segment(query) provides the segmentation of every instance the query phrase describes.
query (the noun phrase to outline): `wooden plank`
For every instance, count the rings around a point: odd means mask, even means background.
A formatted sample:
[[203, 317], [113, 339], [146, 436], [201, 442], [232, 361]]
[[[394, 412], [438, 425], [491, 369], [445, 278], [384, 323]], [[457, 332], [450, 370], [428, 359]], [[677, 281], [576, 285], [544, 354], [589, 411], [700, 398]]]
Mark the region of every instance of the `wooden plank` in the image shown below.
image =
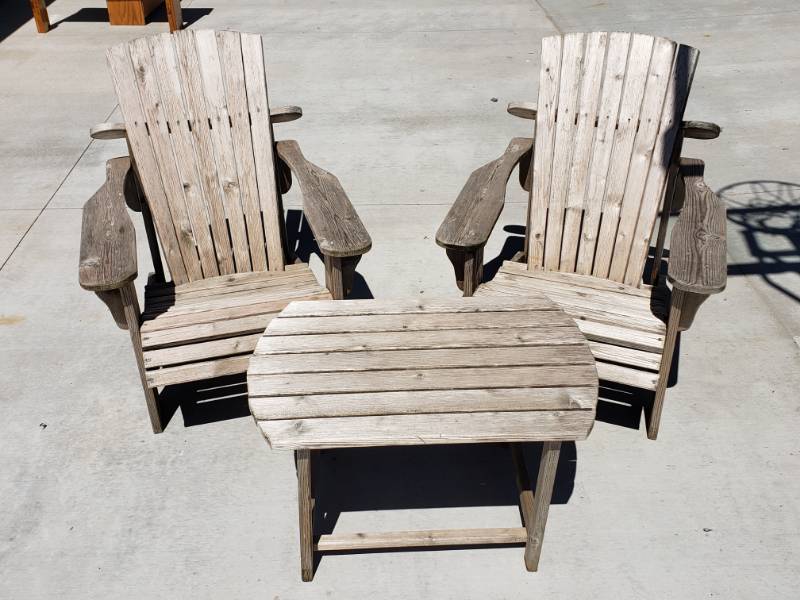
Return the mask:
[[312, 230], [321, 252], [327, 257], [338, 258], [357, 256], [367, 252], [371, 247], [371, 239], [336, 177], [305, 159], [297, 143], [292, 140], [278, 141], [276, 147], [278, 155], [289, 167], [299, 182], [303, 197], [303, 206], [304, 214]]
[[249, 335], [191, 344], [147, 351], [144, 352], [144, 363], [147, 368], [185, 363], [245, 353], [252, 353], [262, 333], [258, 333]]
[[224, 376], [246, 372], [250, 355], [245, 355], [225, 358], [216, 360], [204, 361], [183, 365], [156, 369], [147, 371], [147, 384], [151, 387], [157, 387]]
[[269, 267], [273, 271], [283, 270], [285, 265], [283, 244], [282, 221], [279, 208], [274, 165], [272, 128], [270, 122], [267, 88], [261, 36], [254, 34], [241, 34], [241, 46], [247, 102], [250, 118], [250, 125], [260, 205], [263, 221]]
[[499, 545], [507, 545], [524, 543], [526, 539], [526, 529], [520, 527], [516, 528], [494, 528], [389, 532], [326, 534], [321, 535], [314, 548], [320, 552], [327, 552], [351, 550], [385, 549], [411, 547], [470, 546]]
[[562, 36], [543, 37], [542, 44], [541, 61], [537, 110], [535, 147], [533, 161], [533, 170], [532, 187], [529, 199], [529, 211], [527, 227], [528, 247], [528, 266], [532, 269], [542, 268], [545, 252], [545, 231], [547, 220], [547, 212], [550, 195], [552, 161], [554, 148], [556, 115], [558, 108], [558, 96], [560, 75]]
[[656, 38], [652, 53], [645, 93], [639, 115], [639, 125], [635, 138], [626, 181], [624, 194], [620, 209], [620, 215], [609, 273], [609, 278], [616, 281], [624, 281], [634, 230], [638, 216], [643, 204], [643, 194], [653, 158], [658, 162], [663, 160], [668, 164], [673, 149], [668, 147], [669, 156], [663, 157], [653, 155], [659, 133], [662, 109], [669, 84], [676, 46], [674, 42], [663, 38]]
[[174, 223], [178, 234], [178, 241], [186, 270], [190, 280], [203, 278], [202, 267], [197, 253], [195, 236], [192, 227], [174, 155], [169, 138], [169, 130], [156, 78], [156, 72], [147, 38], [139, 38], [130, 43], [130, 56], [136, 77], [136, 81], [155, 157], [158, 164], [158, 169]]
[[224, 206], [225, 198], [218, 175], [211, 127], [210, 112], [207, 108], [195, 38], [193, 31], [182, 31], [172, 35], [175, 40], [179, 70], [179, 74], [185, 105], [189, 120], [198, 169], [201, 177], [203, 193], [207, 208], [218, 266], [221, 274], [235, 273], [230, 235], [228, 231]]
[[[149, 320], [143, 321], [142, 330], [147, 332], [170, 328], [235, 318], [260, 314], [273, 313], [281, 310], [291, 300], [292, 296], [286, 295], [284, 297], [240, 305], [186, 313], [173, 315], [163, 314]], [[327, 299], [331, 297], [327, 291], [319, 291], [311, 293], [296, 295], [311, 299]]]
[[[269, 272], [265, 271], [253, 273], [261, 277], [254, 277], [248, 280], [238, 281], [234, 280], [224, 286], [190, 289], [185, 289], [181, 286], [175, 287], [168, 284], [154, 287], [148, 286], [146, 290], [146, 297], [154, 303], [161, 301], [168, 300], [175, 302], [190, 302], [202, 298], [227, 296], [253, 290], [262, 290], [268, 293], [270, 290], [283, 288], [289, 286], [302, 286], [314, 283], [318, 284], [312, 272], [308, 270], [291, 272], [287, 276], [283, 276], [284, 272]], [[282, 276], [275, 277], [276, 273]]]
[[578, 105], [584, 50], [585, 35], [581, 33], [573, 33], [564, 35], [559, 86], [558, 111], [551, 172], [551, 186], [547, 216], [544, 264], [545, 270], [559, 270], [566, 199], [569, 187], [569, 173], [574, 145], [576, 125], [576, 113]]
[[564, 441], [585, 439], [594, 424], [593, 411], [566, 411], [520, 412], [501, 412], [418, 414], [290, 420], [257, 421], [272, 448], [280, 449], [354, 447], [470, 443], [527, 442], [560, 440]]
[[281, 318], [298, 317], [347, 316], [366, 315], [432, 314], [439, 313], [457, 314], [470, 313], [523, 312], [534, 310], [558, 310], [557, 306], [543, 295], [535, 293], [523, 299], [513, 299], [495, 298], [489, 303], [484, 300], [473, 298], [444, 299], [440, 298], [418, 299], [398, 299], [348, 300], [321, 302], [311, 302], [295, 301], [282, 312]]
[[661, 117], [660, 128], [660, 135], [653, 151], [654, 161], [648, 174], [641, 208], [633, 237], [630, 259], [625, 273], [624, 281], [631, 285], [640, 284], [656, 216], [664, 195], [670, 156], [679, 131], [700, 51], [693, 48], [681, 45], [677, 50], [675, 64], [673, 68]]
[[439, 332], [408, 332], [345, 334], [331, 334], [277, 337], [265, 336], [257, 345], [257, 352], [267, 354], [280, 353], [325, 352], [338, 352], [372, 350], [445, 348], [504, 347], [524, 347], [544, 345], [571, 345], [585, 343], [585, 339], [579, 332], [567, 327], [538, 327], [529, 329], [499, 330], [486, 329], [474, 330], [455, 330], [444, 336]]
[[[383, 415], [392, 414], [502, 412], [521, 411], [582, 410], [593, 411], [597, 400], [597, 389], [593, 386], [586, 387], [528, 388], [511, 388], [459, 390], [456, 394], [449, 390], [404, 391], [343, 394], [317, 394], [313, 395], [268, 397], [249, 395], [250, 410], [256, 420], [261, 420]], [[247, 374], [251, 373], [253, 359]]]
[[231, 122], [232, 144], [240, 186], [241, 200], [246, 227], [253, 270], [267, 270], [267, 254], [256, 175], [253, 144], [250, 126], [250, 114], [248, 110], [240, 33], [232, 31], [217, 31], [216, 34], [221, 62], [226, 101]]
[[79, 278], [80, 285], [85, 289], [95, 291], [114, 290], [135, 279], [138, 274], [135, 229], [126, 208], [124, 198], [124, 181], [130, 170], [130, 162], [129, 157], [110, 159], [106, 164], [106, 181], [101, 187], [84, 205], [82, 215], [82, 226], [80, 247]]
[[[142, 344], [145, 349], [159, 348], [179, 344], [184, 344], [252, 333], [263, 333], [269, 322], [279, 313], [275, 311], [248, 316], [204, 323], [193, 323], [185, 326], [151, 331], [143, 328], [142, 335]], [[146, 324], [152, 321], [146, 321], [142, 326]]]
[[664, 347], [665, 333], [653, 333], [622, 326], [618, 326], [606, 323], [576, 319], [576, 324], [583, 335], [589, 340], [640, 350], [647, 352], [661, 353]]
[[285, 271], [268, 273], [263, 271], [252, 271], [240, 273], [233, 273], [186, 283], [175, 286], [169, 283], [158, 286], [146, 286], [155, 293], [161, 289], [168, 291], [174, 290], [180, 293], [186, 293], [210, 290], [216, 293], [224, 289], [242, 284], [263, 281], [283, 282], [284, 278], [291, 280], [301, 274], [312, 273], [307, 263], [300, 263], [287, 266]]
[[176, 230], [159, 173], [158, 162], [155, 157], [138, 91], [135, 82], [136, 78], [126, 42], [107, 49], [107, 56], [119, 104], [125, 120], [127, 135], [136, 163], [137, 173], [144, 189], [161, 245], [172, 279], [178, 284], [186, 282], [190, 279], [184, 264]]
[[656, 371], [659, 369], [661, 362], [661, 352], [644, 351], [606, 343], [590, 341], [589, 347], [596, 360], [601, 361], [612, 362], [627, 366]]
[[312, 453], [306, 449], [298, 449], [295, 454], [298, 484], [299, 525], [301, 558], [301, 579], [307, 582], [313, 580], [314, 568], [314, 543], [313, 516], [314, 500], [312, 494]]
[[614, 32], [610, 34], [603, 84], [603, 90], [598, 113], [597, 125], [588, 175], [585, 204], [585, 212], [581, 230], [581, 235], [575, 272], [585, 275], [591, 275], [593, 267], [606, 187], [619, 112], [631, 38], [629, 33]]
[[589, 275], [585, 276], [575, 273], [564, 273], [553, 271], [529, 271], [524, 263], [505, 261], [499, 272], [504, 272], [529, 276], [548, 281], [609, 292], [627, 296], [636, 296], [650, 298], [654, 290], [653, 286], [645, 285], [640, 287], [630, 286], [623, 283], [593, 277]]
[[[467, 367], [478, 365], [482, 367], [501, 366], [584, 364], [593, 364], [592, 356], [585, 346], [567, 346], [560, 349], [536, 347], [520, 350], [513, 348], [400, 350], [328, 353], [311, 353], [274, 355], [254, 359], [249, 372], [255, 375], [321, 372], [342, 372], [380, 370]], [[271, 323], [269, 335], [272, 335], [272, 328], [278, 321]]]
[[222, 69], [214, 30], [198, 30], [194, 32], [199, 64], [212, 140], [214, 144], [217, 172], [223, 192], [224, 206], [230, 233], [236, 271], [240, 272], [252, 270], [249, 252], [249, 247], [241, 202], [241, 185], [236, 166], [230, 122], [225, 93]]
[[702, 181], [703, 162], [695, 159], [683, 159], [681, 167], [686, 181], [686, 197], [683, 208], [671, 236], [668, 276], [674, 287], [690, 293], [706, 295], [720, 292], [725, 288], [727, 280], [726, 237], [726, 211], [724, 202]]
[[623, 199], [629, 166], [639, 118], [639, 114], [645, 89], [654, 40], [651, 36], [633, 34], [625, 78], [624, 91], [613, 141], [613, 146], [602, 209], [602, 217], [597, 240], [592, 275], [603, 278], [607, 277], [613, 251], [613, 247], [618, 225], [620, 208]]
[[597, 371], [598, 377], [602, 380], [620, 383], [634, 387], [650, 390], [655, 390], [659, 374], [651, 372], [605, 362], [597, 361]]
[[441, 335], [448, 335], [450, 330], [465, 329], [488, 329], [545, 326], [572, 326], [572, 320], [560, 311], [551, 310], [505, 313], [415, 314], [405, 315], [377, 315], [280, 318], [270, 326], [270, 335], [287, 335], [360, 332], [426, 331], [443, 330]]
[[[165, 145], [171, 145], [174, 156], [175, 169], [166, 172], [177, 178], [177, 187], [182, 188], [187, 211], [187, 216], [191, 225], [200, 260], [204, 278], [218, 276], [219, 272], [214, 246], [210, 231], [205, 199], [195, 158], [194, 145], [188, 119], [190, 115], [185, 111], [175, 49], [174, 36], [168, 33], [142, 39], [149, 41], [150, 51], [149, 67], [155, 71], [155, 76], [149, 83], [157, 85], [158, 90], [153, 90], [152, 98], [157, 102], [159, 97], [161, 113], [166, 121], [166, 128], [157, 128], [158, 133], [164, 136]], [[150, 127], [151, 138], [154, 134], [154, 128]], [[143, 85], [147, 85], [148, 81], [144, 80]], [[161, 170], [165, 173], [165, 164]]]
[[604, 63], [608, 40], [608, 34], [604, 32], [594, 32], [587, 35], [585, 55], [582, 68], [580, 96], [577, 112], [577, 122], [575, 126], [571, 164], [567, 180], [568, 190], [565, 202], [565, 210], [559, 269], [568, 272], [574, 271], [578, 249], [580, 242], [581, 225], [585, 206], [585, 197], [596, 127]]
[[50, 29], [51, 26], [49, 21], [49, 17], [47, 9], [46, 0], [30, 0], [30, 4], [36, 27], [38, 33], [47, 33]]
[[548, 514], [555, 481], [560, 452], [561, 442], [546, 441], [543, 445], [538, 474], [531, 518], [531, 522], [527, 526], [527, 537], [525, 555], [525, 563], [528, 571], [537, 571]]
[[271, 396], [304, 395], [319, 393], [349, 393], [410, 390], [461, 389], [484, 389], [514, 387], [529, 388], [567, 385], [576, 386], [592, 385], [598, 375], [592, 365], [558, 365], [560, 366], [477, 367], [434, 369], [380, 370], [360, 372], [357, 377], [333, 373], [305, 373], [302, 378], [289, 375], [254, 375], [248, 379], [249, 394]]

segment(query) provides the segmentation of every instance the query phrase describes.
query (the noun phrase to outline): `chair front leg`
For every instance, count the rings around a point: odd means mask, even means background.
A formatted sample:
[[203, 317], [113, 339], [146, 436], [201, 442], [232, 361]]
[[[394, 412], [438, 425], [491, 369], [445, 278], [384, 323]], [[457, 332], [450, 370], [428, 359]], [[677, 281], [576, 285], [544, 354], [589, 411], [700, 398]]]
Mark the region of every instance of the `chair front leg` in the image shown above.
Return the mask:
[[463, 291], [463, 297], [472, 297], [483, 279], [483, 247], [478, 248], [466, 250], [446, 249], [447, 256], [453, 266], [458, 288]]
[[356, 265], [361, 261], [361, 256], [341, 257], [335, 257], [324, 255], [325, 273], [325, 283], [334, 300], [344, 299], [352, 291], [354, 282]]

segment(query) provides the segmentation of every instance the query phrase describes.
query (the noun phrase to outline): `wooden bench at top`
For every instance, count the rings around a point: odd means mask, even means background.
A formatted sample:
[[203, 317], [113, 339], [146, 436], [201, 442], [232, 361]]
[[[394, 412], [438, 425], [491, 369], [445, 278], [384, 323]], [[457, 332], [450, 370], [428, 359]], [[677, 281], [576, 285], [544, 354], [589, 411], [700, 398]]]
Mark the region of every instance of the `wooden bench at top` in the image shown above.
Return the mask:
[[[109, 16], [109, 24], [114, 25], [145, 25], [147, 16], [158, 6], [163, 2], [166, 7], [170, 31], [174, 31], [182, 28], [182, 17], [180, 0], [107, 0], [107, 5]], [[39, 33], [47, 33], [51, 27], [46, 4], [46, 0], [30, 0], [34, 20]]]

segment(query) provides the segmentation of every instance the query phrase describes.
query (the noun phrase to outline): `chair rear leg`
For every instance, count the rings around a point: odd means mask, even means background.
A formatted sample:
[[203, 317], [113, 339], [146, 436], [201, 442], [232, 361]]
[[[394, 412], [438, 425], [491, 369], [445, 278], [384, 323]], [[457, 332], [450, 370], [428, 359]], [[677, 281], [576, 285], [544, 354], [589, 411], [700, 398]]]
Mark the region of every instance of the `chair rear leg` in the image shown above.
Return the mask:
[[647, 434], [649, 439], [653, 440], [657, 439], [665, 394], [672, 363], [675, 345], [681, 322], [681, 312], [684, 302], [685, 293], [678, 289], [673, 289], [665, 339], [664, 351], [662, 356], [652, 409], [647, 420]]
[[154, 433], [162, 433], [163, 425], [158, 405], [158, 391], [148, 385], [144, 363], [140, 329], [141, 317], [138, 301], [134, 284], [130, 282], [120, 289], [120, 294], [128, 327], [141, 380], [145, 395], [146, 404], [152, 427]]

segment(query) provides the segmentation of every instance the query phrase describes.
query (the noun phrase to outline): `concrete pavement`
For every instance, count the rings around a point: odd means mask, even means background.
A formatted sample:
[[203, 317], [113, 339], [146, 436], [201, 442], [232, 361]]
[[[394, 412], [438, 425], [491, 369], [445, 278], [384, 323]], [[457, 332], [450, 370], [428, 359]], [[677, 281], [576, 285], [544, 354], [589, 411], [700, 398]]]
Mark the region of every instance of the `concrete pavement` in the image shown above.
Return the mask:
[[[709, 183], [729, 204], [729, 287], [704, 305], [693, 328], [681, 339], [678, 382], [668, 393], [659, 441], [651, 443], [623, 406], [604, 402], [591, 438], [570, 448], [560, 470], [539, 573], [525, 573], [520, 548], [381, 553], [323, 557], [312, 584], [299, 581], [295, 480], [291, 454], [269, 450], [248, 415], [241, 385], [231, 381], [226, 402], [189, 402], [185, 389], [174, 392], [184, 402], [161, 436], [151, 435], [127, 333], [117, 330], [102, 303], [76, 285], [81, 204], [102, 184], [104, 161], [125, 151], [118, 142], [89, 143], [88, 128], [115, 113], [116, 102], [102, 51], [116, 42], [167, 29], [163, 21], [140, 28], [113, 28], [95, 19], [102, 0], [55, 0], [49, 8], [55, 30], [38, 36], [31, 20], [0, 37], [0, 319], [0, 598], [461, 598], [794, 598], [799, 583], [800, 353], [800, 212], [797, 99], [800, 94], [800, 11], [793, 2], [713, 1], [700, 3], [544, 1], [362, 1], [288, 3], [271, 0], [184, 1], [192, 26], [258, 31], [264, 35], [272, 104], [301, 104], [303, 120], [275, 126], [277, 137], [298, 139], [310, 159], [337, 174], [375, 240], [358, 269], [374, 296], [457, 296], [449, 264], [433, 240], [436, 228], [470, 171], [501, 153], [510, 137], [528, 134], [528, 124], [504, 114], [508, 100], [535, 100], [540, 37], [559, 32], [612, 28], [657, 33], [702, 49], [687, 117], [718, 122], [725, 131], [716, 142], [688, 142], [684, 155], [705, 158]], [[512, 473], [501, 448], [444, 447], [407, 451], [333, 452], [325, 458], [327, 500], [338, 531], [516, 525]], [[502, 229], [524, 222], [526, 194], [514, 190], [485, 254], [489, 262], [513, 236]], [[148, 259], [141, 243], [140, 274], [148, 273]], [[286, 208], [300, 206], [294, 189]]]

